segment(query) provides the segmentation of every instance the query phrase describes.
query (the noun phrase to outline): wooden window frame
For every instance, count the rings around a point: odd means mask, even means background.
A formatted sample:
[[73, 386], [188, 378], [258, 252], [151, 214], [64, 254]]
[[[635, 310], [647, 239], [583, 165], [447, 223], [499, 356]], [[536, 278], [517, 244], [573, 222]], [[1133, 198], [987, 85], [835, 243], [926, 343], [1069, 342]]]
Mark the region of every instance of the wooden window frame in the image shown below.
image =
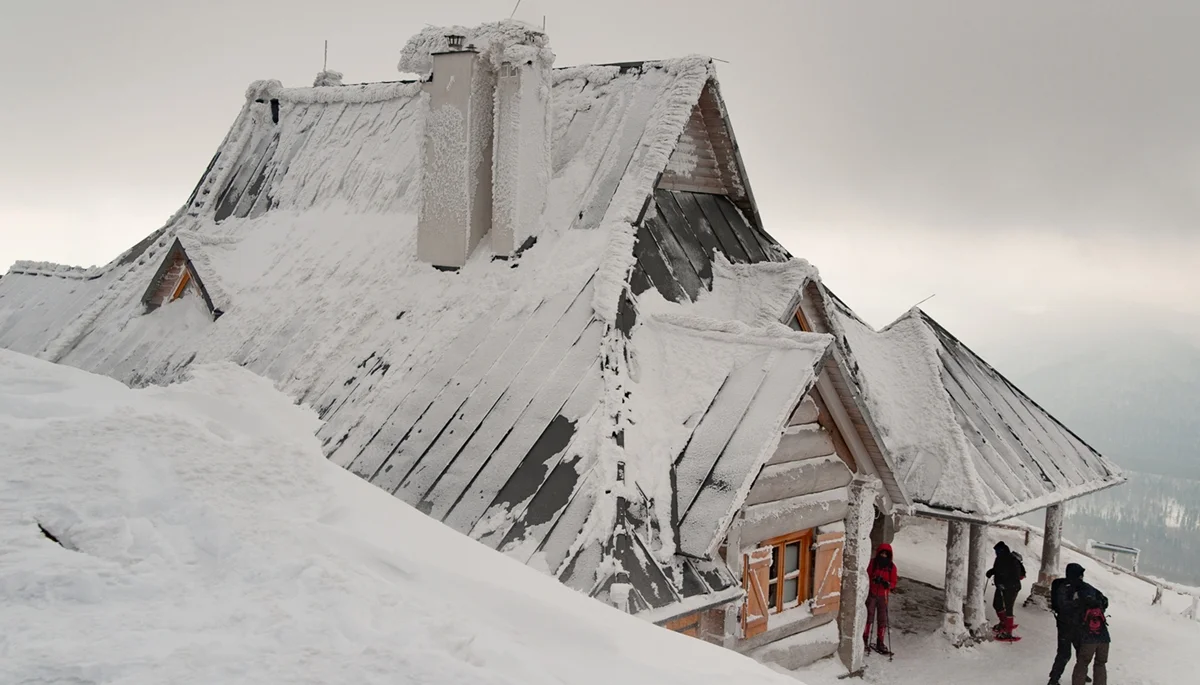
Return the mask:
[[[758, 547], [775, 547], [775, 579], [768, 579], [768, 593], [774, 593], [774, 606], [767, 609], [769, 615], [779, 614], [801, 606], [813, 597], [813, 579], [814, 549], [813, 544], [815, 532], [812, 528], [763, 541]], [[785, 571], [786, 557], [786, 546], [799, 542], [799, 552], [798, 569], [790, 572]], [[785, 606], [784, 597], [784, 581], [797, 578], [797, 599]]]
[[795, 317], [800, 326], [801, 330], [804, 332], [814, 332], [806, 317], [801, 306], [797, 306]]
[[185, 266], [178, 282], [169, 301], [174, 301], [178, 299], [183, 295], [191, 281], [191, 275], [190, 270]]

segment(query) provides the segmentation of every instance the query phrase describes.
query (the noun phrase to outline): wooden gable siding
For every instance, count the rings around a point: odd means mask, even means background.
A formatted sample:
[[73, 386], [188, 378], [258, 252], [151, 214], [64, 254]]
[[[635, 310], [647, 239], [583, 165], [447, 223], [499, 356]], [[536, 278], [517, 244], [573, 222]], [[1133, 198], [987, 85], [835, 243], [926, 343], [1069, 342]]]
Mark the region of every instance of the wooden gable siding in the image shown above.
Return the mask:
[[[848, 451], [831, 421], [824, 422], [815, 386], [798, 404], [775, 451], [753, 483], [745, 501], [746, 517], [750, 522], [762, 517], [763, 525], [750, 525], [742, 532], [744, 544], [755, 544], [775, 536], [840, 521], [845, 513], [846, 487], [852, 479], [852, 472], [843, 453]], [[779, 525], [791, 529], [780, 532]], [[776, 516], [767, 516], [768, 511]]]
[[737, 144], [719, 94], [711, 80], [703, 90], [659, 184], [661, 189], [676, 190], [725, 195], [757, 226], [758, 218], [738, 153]]
[[727, 160], [731, 156], [732, 150], [727, 133], [717, 114], [705, 115], [704, 96], [694, 108], [683, 133], [670, 158], [659, 185], [663, 189], [729, 195], [732, 186], [730, 169], [721, 165], [715, 149], [720, 148]]
[[152, 294], [149, 301], [150, 306], [155, 307], [162, 306], [173, 299], [180, 284], [180, 279], [187, 268], [187, 260], [182, 251], [176, 250], [171, 258], [171, 262], [162, 276]]

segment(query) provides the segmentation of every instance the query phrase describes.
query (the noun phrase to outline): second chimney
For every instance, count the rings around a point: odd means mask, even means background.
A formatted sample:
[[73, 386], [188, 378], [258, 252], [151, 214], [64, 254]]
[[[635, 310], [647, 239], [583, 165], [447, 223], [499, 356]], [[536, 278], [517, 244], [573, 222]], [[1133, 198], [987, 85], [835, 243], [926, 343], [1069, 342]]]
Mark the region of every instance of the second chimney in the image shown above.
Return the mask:
[[450, 51], [432, 54], [432, 77], [423, 87], [429, 95], [429, 115], [426, 121], [423, 148], [423, 174], [417, 246], [418, 258], [440, 268], [455, 269], [464, 266], [472, 251], [492, 226], [493, 117], [496, 76], [491, 66], [473, 48], [461, 49], [462, 36], [449, 36]]
[[509, 256], [515, 253], [527, 239], [536, 234], [544, 207], [551, 173], [551, 143], [550, 96], [552, 88], [551, 65], [544, 62], [536, 50], [516, 50], [516, 59], [508, 59], [501, 65], [496, 94], [495, 139], [495, 161], [493, 171], [493, 209], [491, 242], [496, 256]]

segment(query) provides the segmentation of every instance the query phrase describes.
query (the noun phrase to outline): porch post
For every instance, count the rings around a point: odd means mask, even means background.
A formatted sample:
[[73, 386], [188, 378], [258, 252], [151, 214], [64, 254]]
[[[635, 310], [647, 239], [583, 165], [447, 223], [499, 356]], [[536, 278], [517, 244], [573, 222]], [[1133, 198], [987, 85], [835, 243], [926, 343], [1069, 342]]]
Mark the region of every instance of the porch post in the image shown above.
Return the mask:
[[988, 628], [988, 620], [986, 612], [986, 574], [988, 554], [988, 542], [987, 527], [982, 524], [971, 524], [969, 534], [969, 552], [966, 605], [964, 612], [965, 623], [971, 634], [977, 636], [986, 635]]
[[963, 614], [967, 581], [967, 565], [969, 553], [969, 537], [966, 523], [954, 521], [948, 523], [945, 586], [945, 601], [943, 625], [943, 633], [956, 644], [960, 644], [967, 636]]
[[[739, 511], [733, 523], [730, 527], [726, 540], [725, 560], [729, 569], [737, 580], [741, 583], [743, 577], [741, 543], [741, 522], [744, 515], [744, 511]], [[739, 616], [742, 607], [742, 603], [729, 604], [725, 609], [723, 645], [727, 648], [733, 649], [741, 637], [741, 628]]]
[[1043, 600], [1048, 601], [1050, 594], [1050, 586], [1053, 580], [1058, 577], [1061, 554], [1062, 532], [1064, 513], [1064, 504], [1059, 504], [1047, 508], [1046, 513], [1041, 565], [1038, 577], [1031, 589], [1030, 600], [1037, 596]]
[[860, 673], [865, 665], [864, 645], [861, 637], [865, 628], [865, 605], [868, 589], [866, 570], [872, 555], [871, 534], [875, 519], [875, 505], [880, 485], [876, 478], [859, 475], [848, 485], [849, 507], [844, 523], [845, 533], [839, 615], [839, 656], [849, 673]]

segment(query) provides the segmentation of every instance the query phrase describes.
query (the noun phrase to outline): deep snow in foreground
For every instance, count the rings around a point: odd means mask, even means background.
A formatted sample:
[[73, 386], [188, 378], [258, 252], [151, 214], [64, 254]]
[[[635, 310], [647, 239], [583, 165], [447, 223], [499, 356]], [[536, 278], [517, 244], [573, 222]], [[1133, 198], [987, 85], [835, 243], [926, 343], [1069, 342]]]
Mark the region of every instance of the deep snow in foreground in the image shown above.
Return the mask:
[[[450, 530], [326, 461], [313, 435], [318, 420], [260, 379], [233, 365], [203, 366], [181, 385], [133, 391], [112, 380], [0, 350], [0, 453], [4, 458], [0, 505], [0, 683], [425, 683], [436, 684], [645, 683], [795, 683], [735, 653], [656, 627], [591, 600]], [[39, 522], [70, 549], [56, 545], [39, 532]]]
[[[1015, 612], [1021, 641], [1013, 644], [992, 642], [957, 650], [935, 630], [940, 623], [944, 577], [946, 525], [920, 519], [907, 519], [895, 542], [895, 558], [902, 577], [900, 589], [910, 596], [922, 594], [919, 616], [897, 614], [898, 606], [911, 607], [912, 601], [901, 595], [893, 596], [893, 661], [877, 655], [868, 655], [865, 682], [892, 685], [926, 685], [931, 683], [997, 685], [1042, 685], [1047, 682], [1056, 646], [1054, 619], [1048, 611], [1022, 607], [1040, 565], [1041, 538], [1034, 537], [1030, 548], [1024, 546], [1023, 533], [993, 528], [992, 540], [1003, 540], [1023, 556], [1028, 575]], [[1198, 682], [1193, 663], [1200, 648], [1200, 624], [1180, 614], [1191, 605], [1190, 598], [1165, 592], [1162, 606], [1151, 606], [1155, 588], [1130, 576], [1106, 571], [1099, 563], [1063, 549], [1062, 566], [1073, 561], [1086, 566], [1085, 580], [1098, 587], [1110, 599], [1109, 618], [1113, 640], [1109, 662], [1109, 682], [1115, 685], [1176, 685]], [[795, 673], [810, 685], [835, 685], [848, 682], [837, 677], [846, 673], [839, 663], [827, 660]], [[987, 597], [989, 620], [997, 620], [991, 606], [991, 585]], [[1069, 683], [1073, 660], [1061, 682]], [[909, 579], [927, 584], [925, 588], [915, 586]]]

